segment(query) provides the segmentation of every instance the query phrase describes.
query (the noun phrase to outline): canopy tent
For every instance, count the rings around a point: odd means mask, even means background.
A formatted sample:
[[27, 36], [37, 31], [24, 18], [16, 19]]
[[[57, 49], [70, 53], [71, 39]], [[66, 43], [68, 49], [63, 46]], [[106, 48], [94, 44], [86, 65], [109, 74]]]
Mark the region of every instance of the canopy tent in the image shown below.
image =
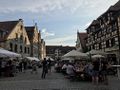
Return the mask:
[[62, 59], [60, 60], [65, 61], [74, 60], [74, 58], [70, 57], [62, 57]]
[[88, 57], [89, 56], [85, 53], [79, 52], [75, 50], [73, 50], [69, 52], [62, 57], [70, 57], [76, 59], [87, 59]]
[[13, 57], [11, 58], [17, 57], [21, 57], [21, 55], [10, 51], [6, 50], [2, 48], [0, 48], [0, 57]]
[[96, 50], [92, 50], [86, 53], [86, 54], [90, 55], [88, 54], [94, 55], [98, 55], [96, 54], [101, 55], [106, 55], [107, 53], [102, 51]]
[[26, 59], [33, 61], [40, 61], [38, 58], [34, 57], [26, 57]]
[[105, 56], [101, 55], [93, 55], [92, 58], [105, 58]]
[[79, 52], [82, 52], [82, 49], [80, 47], [76, 50]]
[[0, 54], [0, 58], [3, 58], [8, 57], [6, 55], [2, 54]]

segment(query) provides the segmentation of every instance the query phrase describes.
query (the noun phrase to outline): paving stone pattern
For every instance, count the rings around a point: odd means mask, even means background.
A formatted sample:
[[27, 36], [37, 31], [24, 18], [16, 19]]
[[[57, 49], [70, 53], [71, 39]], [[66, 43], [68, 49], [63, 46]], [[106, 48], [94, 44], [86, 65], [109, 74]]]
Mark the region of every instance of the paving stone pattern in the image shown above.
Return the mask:
[[47, 79], [41, 79], [41, 69], [39, 69], [38, 72], [38, 74], [31, 74], [30, 70], [29, 70], [24, 73], [19, 73], [14, 77], [4, 78], [0, 78], [0, 90], [120, 90], [120, 80], [115, 77], [108, 77], [110, 78], [109, 81], [109, 85], [105, 86], [107, 85], [101, 85], [103, 84], [98, 85], [94, 85], [90, 82], [72, 82], [65, 78], [62, 74], [58, 73], [55, 73], [54, 69], [52, 72], [53, 73], [48, 73], [47, 77], [45, 78]]

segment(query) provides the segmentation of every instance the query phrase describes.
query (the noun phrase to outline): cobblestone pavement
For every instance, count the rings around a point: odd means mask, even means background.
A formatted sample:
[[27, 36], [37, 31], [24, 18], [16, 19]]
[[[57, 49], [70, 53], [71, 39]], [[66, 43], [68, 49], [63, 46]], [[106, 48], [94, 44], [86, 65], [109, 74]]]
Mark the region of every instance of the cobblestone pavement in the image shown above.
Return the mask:
[[31, 74], [30, 70], [25, 73], [20, 73], [16, 75], [18, 76], [7, 78], [0, 78], [0, 90], [120, 90], [120, 84], [119, 86], [120, 80], [116, 80], [118, 79], [115, 77], [113, 78], [112, 76], [111, 79], [109, 80], [109, 84], [108, 86], [104, 85], [94, 85], [90, 82], [71, 82], [67, 79], [61, 74], [59, 73], [55, 73], [53, 70], [52, 73], [48, 73], [47, 77], [45, 78], [47, 79], [41, 79], [41, 69], [39, 69], [38, 74]]

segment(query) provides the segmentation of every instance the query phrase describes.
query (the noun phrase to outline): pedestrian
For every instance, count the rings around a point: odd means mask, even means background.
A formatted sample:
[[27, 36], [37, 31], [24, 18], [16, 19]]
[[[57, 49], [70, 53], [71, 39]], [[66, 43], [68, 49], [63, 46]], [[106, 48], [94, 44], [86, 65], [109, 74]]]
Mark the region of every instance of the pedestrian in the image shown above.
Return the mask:
[[68, 64], [69, 63], [64, 63], [64, 65], [62, 67], [62, 72], [65, 76], [67, 74], [66, 71]]
[[51, 62], [50, 58], [47, 60], [48, 64], [48, 69], [50, 73], [51, 71]]
[[3, 76], [7, 75], [6, 74], [6, 63], [8, 62], [2, 59], [1, 64], [1, 75], [3, 72]]
[[32, 69], [31, 73], [34, 73], [35, 71], [36, 75], [38, 73], [37, 70], [37, 65], [35, 61], [32, 61]]
[[27, 61], [24, 60], [23, 62], [23, 66], [24, 72], [25, 73], [27, 69]]
[[74, 80], [75, 78], [75, 69], [72, 63], [68, 63], [66, 70], [66, 72], [68, 76], [68, 77], [70, 80]]
[[99, 74], [100, 66], [100, 62], [98, 58], [97, 60], [95, 60], [93, 61], [93, 65], [92, 78], [92, 83], [94, 84], [98, 84], [99, 80]]
[[108, 85], [107, 70], [108, 68], [108, 62], [104, 60], [103, 62], [102, 60], [101, 71], [102, 79], [104, 84], [107, 85]]
[[19, 72], [22, 72], [23, 71], [22, 67], [23, 69], [23, 64], [21, 60], [19, 63]]
[[41, 78], [45, 78], [47, 73], [48, 73], [48, 65], [45, 57], [44, 60], [42, 62], [42, 66], [43, 70], [42, 68], [42, 74]]

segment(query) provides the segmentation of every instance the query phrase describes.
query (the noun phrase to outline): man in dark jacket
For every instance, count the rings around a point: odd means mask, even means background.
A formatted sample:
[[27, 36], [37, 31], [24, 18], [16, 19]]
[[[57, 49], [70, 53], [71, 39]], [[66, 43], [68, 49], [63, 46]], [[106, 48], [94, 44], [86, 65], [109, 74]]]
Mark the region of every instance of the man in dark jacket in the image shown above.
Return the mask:
[[41, 78], [45, 78], [46, 77], [46, 73], [48, 73], [48, 67], [47, 62], [45, 57], [42, 63], [42, 68], [43, 66], [42, 72], [42, 74]]

